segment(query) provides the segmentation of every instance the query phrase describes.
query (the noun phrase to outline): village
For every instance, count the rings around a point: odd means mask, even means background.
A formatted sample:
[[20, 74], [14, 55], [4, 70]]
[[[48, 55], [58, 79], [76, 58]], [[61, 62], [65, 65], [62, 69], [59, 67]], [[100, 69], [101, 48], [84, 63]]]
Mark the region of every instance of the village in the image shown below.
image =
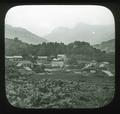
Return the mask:
[[[34, 73], [36, 73], [40, 75], [50, 75], [54, 74], [58, 72], [60, 73], [61, 72], [67, 73], [78, 74], [84, 76], [91, 76], [100, 74], [100, 75], [104, 76], [113, 77], [115, 71], [113, 70], [112, 69], [113, 66], [108, 62], [104, 61], [102, 62], [98, 62], [94, 60], [90, 61], [82, 61], [78, 60], [77, 63], [78, 64], [71, 64], [67, 61], [69, 61], [69, 58], [64, 54], [58, 54], [57, 57], [52, 56], [51, 58], [48, 58], [48, 56], [37, 56], [37, 59], [34, 60], [34, 56], [32, 56], [34, 61], [35, 62], [28, 60], [22, 58], [24, 57], [20, 56], [5, 56], [5, 60], [8, 61], [14, 62], [16, 65], [16, 66], [20, 71], [23, 75], [28, 75]], [[83, 67], [80, 67], [81, 66]]]
[[[77, 62], [71, 62], [71, 61], [70, 57], [65, 55], [66, 54], [58, 54], [57, 57], [52, 56], [50, 59], [48, 56], [40, 56], [34, 57], [33, 55], [31, 60], [25, 58], [21, 56], [5, 56], [6, 68], [6, 76], [5, 74], [6, 82], [6, 91], [7, 97], [9, 101], [13, 106], [31, 108], [31, 107], [36, 108], [41, 108], [50, 107], [54, 108], [69, 107], [100, 107], [107, 104], [110, 101], [108, 100], [113, 98], [114, 90], [114, 64], [111, 63], [106, 61], [100, 62], [93, 60], [89, 61], [83, 60], [77, 60]], [[100, 99], [102, 99], [102, 102], [100, 102]]]

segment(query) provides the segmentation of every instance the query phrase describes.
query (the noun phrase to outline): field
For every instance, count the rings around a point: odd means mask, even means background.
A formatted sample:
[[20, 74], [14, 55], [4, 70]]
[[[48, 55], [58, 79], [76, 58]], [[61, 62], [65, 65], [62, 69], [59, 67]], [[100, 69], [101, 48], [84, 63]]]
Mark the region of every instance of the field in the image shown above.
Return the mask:
[[99, 75], [95, 75], [83, 76], [79, 74], [70, 73], [62, 72], [56, 72], [52, 74], [40, 74], [22, 75], [18, 72], [14, 71], [17, 74], [13, 73], [17, 76], [11, 77], [14, 75], [12, 74], [6, 74], [6, 92], [7, 98], [10, 104], [16, 107], [25, 108], [93, 108], [102, 107], [110, 103], [112, 100], [114, 96], [114, 77], [110, 77]]

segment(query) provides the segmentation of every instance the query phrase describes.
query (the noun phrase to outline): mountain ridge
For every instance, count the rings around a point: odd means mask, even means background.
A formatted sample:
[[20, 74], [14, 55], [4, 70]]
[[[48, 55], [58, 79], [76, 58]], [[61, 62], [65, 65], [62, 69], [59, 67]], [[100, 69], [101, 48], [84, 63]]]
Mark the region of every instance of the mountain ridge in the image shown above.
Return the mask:
[[[73, 28], [62, 27], [60, 27], [53, 29], [53, 31], [52, 32], [46, 35], [44, 35], [45, 38], [51, 40], [49, 41], [54, 41], [61, 42], [61, 41], [65, 43], [66, 44], [67, 44], [74, 41], [74, 40], [81, 41], [86, 41], [90, 43], [91, 44], [98, 44], [102, 42], [102, 41], [106, 41], [112, 39], [114, 39], [115, 35], [114, 37], [114, 25], [92, 25], [84, 23], [80, 23], [76, 24]], [[112, 32], [112, 36], [111, 34]]]
[[24, 42], [28, 43], [29, 44], [37, 44], [45, 42], [47, 42], [47, 40], [46, 39], [39, 36], [31, 32], [24, 28], [20, 27], [14, 27], [10, 25], [6, 24], [5, 27], [5, 38], [14, 39], [16, 37], [17, 37]]

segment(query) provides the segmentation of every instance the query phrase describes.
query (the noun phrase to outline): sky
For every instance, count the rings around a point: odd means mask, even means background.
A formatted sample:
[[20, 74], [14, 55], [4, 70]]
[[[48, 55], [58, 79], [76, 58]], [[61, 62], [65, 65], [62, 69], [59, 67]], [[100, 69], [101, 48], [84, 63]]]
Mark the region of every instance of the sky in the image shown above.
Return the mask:
[[10, 9], [8, 11], [5, 18], [5, 24], [8, 24], [13, 26], [25, 28], [33, 33], [34, 33], [40, 36], [43, 36], [49, 33], [53, 30], [58, 27], [66, 27], [71, 28], [81, 22], [94, 25], [109, 25], [114, 24], [114, 18], [111, 11], [107, 8], [102, 6], [92, 5], [20, 5], [22, 6], [17, 6], [13, 7]]

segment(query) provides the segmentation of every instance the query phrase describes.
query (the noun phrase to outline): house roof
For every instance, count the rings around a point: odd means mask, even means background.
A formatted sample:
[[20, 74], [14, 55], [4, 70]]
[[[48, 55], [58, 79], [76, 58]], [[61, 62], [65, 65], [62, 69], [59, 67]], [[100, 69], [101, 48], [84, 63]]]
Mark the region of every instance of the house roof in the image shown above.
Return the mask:
[[109, 62], [100, 62], [103, 64], [109, 64]]
[[20, 56], [6, 56], [4, 57], [9, 59], [14, 58], [21, 58], [22, 59], [24, 57]]
[[57, 57], [65, 57], [65, 54], [58, 54]]
[[25, 69], [31, 71], [29, 70], [33, 70], [32, 69], [28, 67], [24, 67]]
[[24, 58], [21, 56], [14, 56], [14, 58]]
[[5, 56], [5, 58], [12, 59], [10, 58], [14, 58], [14, 56]]
[[42, 59], [45, 58], [46, 60], [47, 56], [38, 56], [39, 60], [41, 57]]
[[56, 58], [58, 59], [54, 58], [53, 61], [61, 61], [63, 59], [60, 58]]
[[23, 60], [25, 61], [20, 61], [17, 65], [17, 66], [21, 66], [23, 64], [32, 64], [32, 62], [27, 60]]

